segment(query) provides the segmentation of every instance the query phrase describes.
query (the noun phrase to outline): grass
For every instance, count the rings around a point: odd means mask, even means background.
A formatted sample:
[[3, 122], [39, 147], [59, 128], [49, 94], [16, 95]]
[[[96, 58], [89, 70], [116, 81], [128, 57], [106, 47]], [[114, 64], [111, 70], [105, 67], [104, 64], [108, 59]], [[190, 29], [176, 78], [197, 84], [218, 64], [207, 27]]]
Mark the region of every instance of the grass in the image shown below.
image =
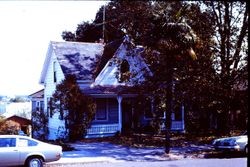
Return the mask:
[[[154, 135], [150, 134], [146, 134], [130, 133], [132, 134], [122, 135], [118, 135], [111, 137], [98, 138], [84, 139], [80, 140], [83, 142], [109, 142], [115, 144], [138, 148], [149, 147], [164, 147], [165, 139], [165, 135], [163, 134]], [[202, 134], [180, 133], [171, 133], [171, 147], [187, 147], [193, 145], [198, 145], [211, 144], [214, 139], [222, 137], [225, 137], [238, 135], [242, 133], [242, 131], [232, 131], [231, 130], [230, 135], [215, 135], [210, 133], [206, 134]], [[69, 144], [61, 141], [55, 141], [57, 142], [53, 142], [53, 144], [61, 145], [63, 147], [63, 151], [68, 151], [75, 150]]]
[[[122, 135], [117, 135], [113, 137], [98, 138], [92, 139], [84, 139], [81, 141], [86, 142], [109, 142], [122, 145], [136, 147], [163, 147], [165, 142], [165, 135], [163, 134], [154, 135], [150, 134], [146, 134], [130, 133], [132, 134]], [[181, 147], [188, 146], [192, 144], [194, 145], [198, 145], [211, 144], [213, 140], [217, 138], [224, 137], [233, 136], [241, 134], [242, 131], [233, 131], [229, 133], [231, 134], [229, 135], [215, 135], [210, 133], [206, 134], [201, 134], [181, 133], [171, 133], [171, 147]]]

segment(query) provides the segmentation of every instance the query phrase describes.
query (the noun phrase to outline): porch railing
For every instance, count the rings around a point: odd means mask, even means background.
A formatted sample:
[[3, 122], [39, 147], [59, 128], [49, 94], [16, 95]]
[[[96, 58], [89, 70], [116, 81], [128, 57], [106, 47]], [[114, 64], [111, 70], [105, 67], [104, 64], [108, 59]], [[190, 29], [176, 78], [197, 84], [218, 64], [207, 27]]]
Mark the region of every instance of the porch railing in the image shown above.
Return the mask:
[[118, 130], [119, 132], [119, 128], [118, 124], [110, 124], [106, 125], [92, 125], [91, 128], [88, 129], [87, 132], [88, 135], [97, 135], [108, 134], [112, 134], [117, 132]]
[[[102, 125], [92, 125], [87, 131], [87, 136], [104, 136], [110, 134], [114, 134], [119, 131], [119, 125], [117, 124], [106, 124]], [[183, 131], [185, 130], [184, 123], [183, 121], [172, 121], [172, 123], [171, 130], [174, 131]], [[161, 127], [161, 130], [164, 130], [165, 128], [164, 123]]]
[[[171, 129], [171, 131], [185, 131], [185, 129], [184, 122], [182, 121], [176, 121], [172, 120]], [[165, 125], [164, 122], [161, 126], [161, 130], [165, 130]]]
[[171, 128], [171, 130], [184, 130], [184, 122], [182, 121], [172, 121]]

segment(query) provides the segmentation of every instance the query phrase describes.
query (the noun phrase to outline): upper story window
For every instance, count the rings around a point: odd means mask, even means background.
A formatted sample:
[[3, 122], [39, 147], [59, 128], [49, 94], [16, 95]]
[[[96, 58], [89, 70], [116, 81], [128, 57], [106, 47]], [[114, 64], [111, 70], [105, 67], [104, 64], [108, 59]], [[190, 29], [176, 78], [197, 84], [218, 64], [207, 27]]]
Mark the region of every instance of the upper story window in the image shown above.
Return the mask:
[[53, 65], [53, 75], [54, 81], [56, 84], [57, 80], [56, 69], [56, 62], [54, 60]]
[[122, 60], [120, 67], [120, 76], [119, 81], [121, 82], [125, 82], [129, 81], [130, 77], [130, 67], [128, 61], [124, 59], [125, 60]]

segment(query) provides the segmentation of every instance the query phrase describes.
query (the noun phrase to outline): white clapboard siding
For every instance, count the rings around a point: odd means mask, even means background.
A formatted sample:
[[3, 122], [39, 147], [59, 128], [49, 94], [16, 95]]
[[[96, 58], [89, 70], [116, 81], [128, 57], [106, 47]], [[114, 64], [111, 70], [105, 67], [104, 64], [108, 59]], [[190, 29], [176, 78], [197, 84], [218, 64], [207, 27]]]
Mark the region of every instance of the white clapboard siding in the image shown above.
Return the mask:
[[[55, 91], [56, 87], [56, 85], [62, 81], [65, 77], [59, 64], [57, 60], [54, 52], [52, 52], [51, 58], [48, 65], [48, 70], [46, 74], [44, 85], [45, 85], [44, 94], [44, 109], [46, 113], [47, 111], [47, 99], [51, 97]], [[48, 126], [52, 132], [48, 134], [48, 139], [54, 139], [56, 138], [55, 133], [56, 132], [59, 126], [64, 126], [64, 124], [62, 125], [60, 120], [55, 116], [52, 117], [54, 118], [50, 118], [48, 124]], [[53, 64], [55, 61], [55, 66], [57, 81], [55, 84], [54, 80], [54, 73]]]

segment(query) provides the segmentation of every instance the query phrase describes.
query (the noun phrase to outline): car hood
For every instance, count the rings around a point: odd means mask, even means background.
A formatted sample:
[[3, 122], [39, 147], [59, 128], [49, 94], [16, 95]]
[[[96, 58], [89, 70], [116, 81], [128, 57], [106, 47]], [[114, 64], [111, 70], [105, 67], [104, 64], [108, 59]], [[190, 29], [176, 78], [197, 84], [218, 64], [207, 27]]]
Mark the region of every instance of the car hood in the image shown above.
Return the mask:
[[245, 135], [241, 136], [239, 136], [227, 137], [223, 138], [215, 139], [215, 141], [223, 141], [236, 140], [236, 141], [239, 140], [247, 138], [247, 136]]

